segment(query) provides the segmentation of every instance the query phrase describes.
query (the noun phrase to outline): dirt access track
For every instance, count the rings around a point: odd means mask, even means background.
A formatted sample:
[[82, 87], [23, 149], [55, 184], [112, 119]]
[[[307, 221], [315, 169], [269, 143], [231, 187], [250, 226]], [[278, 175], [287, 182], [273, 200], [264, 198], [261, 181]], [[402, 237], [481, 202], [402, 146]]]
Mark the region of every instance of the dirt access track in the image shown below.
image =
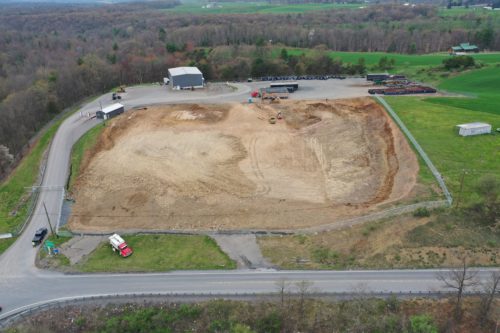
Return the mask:
[[[74, 196], [76, 200], [69, 226], [73, 231], [90, 232], [111, 232], [117, 230], [164, 230], [168, 229], [205, 231], [222, 230], [286, 230], [332, 223], [339, 219], [364, 214], [385, 203], [397, 201], [407, 196], [415, 186], [418, 169], [417, 159], [403, 136], [383, 109], [369, 97], [347, 100], [325, 101], [287, 101], [274, 104], [181, 105], [157, 106], [141, 110], [133, 110], [109, 122], [93, 151], [89, 153], [83, 164], [83, 170], [76, 183]], [[273, 125], [267, 120], [281, 111], [283, 118]]]

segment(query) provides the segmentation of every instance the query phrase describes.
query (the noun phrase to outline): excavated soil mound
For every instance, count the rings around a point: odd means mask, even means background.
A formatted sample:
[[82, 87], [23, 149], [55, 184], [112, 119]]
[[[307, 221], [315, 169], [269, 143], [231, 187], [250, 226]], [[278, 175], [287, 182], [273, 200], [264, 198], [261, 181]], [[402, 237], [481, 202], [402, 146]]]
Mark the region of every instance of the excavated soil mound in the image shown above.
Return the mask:
[[[323, 102], [288, 101], [275, 104], [228, 105], [192, 105], [160, 106], [129, 112], [111, 121], [100, 137], [96, 146], [84, 162], [83, 170], [76, 184], [74, 196], [76, 200], [69, 226], [76, 231], [102, 231], [152, 229], [210, 230], [219, 229], [293, 229], [332, 223], [337, 219], [363, 214], [384, 203], [396, 201], [408, 195], [415, 185], [418, 166], [416, 158], [403, 136], [381, 107], [369, 98]], [[277, 115], [279, 111], [283, 117], [274, 124], [268, 123], [269, 117]]]

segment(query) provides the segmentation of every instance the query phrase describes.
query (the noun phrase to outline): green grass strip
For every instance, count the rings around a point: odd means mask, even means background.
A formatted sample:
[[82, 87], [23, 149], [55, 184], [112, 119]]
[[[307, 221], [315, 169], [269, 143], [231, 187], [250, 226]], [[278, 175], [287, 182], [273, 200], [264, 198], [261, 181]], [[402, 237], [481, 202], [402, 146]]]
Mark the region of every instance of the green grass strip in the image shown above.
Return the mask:
[[73, 147], [71, 157], [71, 176], [70, 176], [68, 189], [71, 190], [81, 170], [81, 164], [83, 160], [85, 153], [95, 145], [99, 136], [102, 132], [105, 127], [103, 126], [96, 126], [87, 132], [77, 141]]
[[76, 269], [86, 272], [147, 272], [179, 270], [235, 269], [236, 265], [218, 246], [214, 240], [208, 236], [196, 235], [129, 235], [123, 237], [134, 252], [129, 258], [123, 258], [113, 251], [108, 242], [104, 242], [91, 254], [86, 262], [77, 265]]

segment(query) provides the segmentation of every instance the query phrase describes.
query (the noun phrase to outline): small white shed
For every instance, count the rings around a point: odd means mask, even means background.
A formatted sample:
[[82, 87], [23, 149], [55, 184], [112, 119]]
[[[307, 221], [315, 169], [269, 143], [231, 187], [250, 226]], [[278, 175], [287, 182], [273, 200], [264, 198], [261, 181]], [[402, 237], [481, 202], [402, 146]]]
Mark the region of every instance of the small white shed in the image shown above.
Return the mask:
[[459, 129], [459, 135], [464, 136], [470, 136], [474, 135], [487, 134], [491, 133], [492, 126], [486, 123], [476, 122], [472, 123], [471, 123], [456, 125]]
[[124, 111], [124, 105], [123, 105], [119, 103], [115, 103], [100, 110], [96, 112], [96, 118], [99, 119], [109, 119], [113, 117], [123, 113]]

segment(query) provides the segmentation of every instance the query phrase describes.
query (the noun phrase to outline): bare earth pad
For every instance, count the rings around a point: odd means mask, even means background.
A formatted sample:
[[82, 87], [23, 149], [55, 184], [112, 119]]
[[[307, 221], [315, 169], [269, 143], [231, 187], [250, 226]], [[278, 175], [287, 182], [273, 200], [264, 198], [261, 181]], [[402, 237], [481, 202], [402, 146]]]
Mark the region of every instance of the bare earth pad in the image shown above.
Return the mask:
[[[408, 195], [415, 185], [418, 168], [417, 160], [402, 135], [381, 107], [368, 98], [323, 102], [288, 101], [277, 104], [256, 105], [184, 105], [151, 107], [146, 110], [132, 111], [111, 121], [101, 136], [97, 145], [83, 164], [83, 170], [75, 186], [75, 204], [69, 226], [75, 231], [102, 231], [150, 229], [212, 230], [217, 229], [295, 229], [331, 223], [338, 219], [363, 214], [374, 209], [381, 204], [396, 201]], [[280, 110], [284, 118], [273, 125], [268, 122], [269, 116], [275, 116]]]

